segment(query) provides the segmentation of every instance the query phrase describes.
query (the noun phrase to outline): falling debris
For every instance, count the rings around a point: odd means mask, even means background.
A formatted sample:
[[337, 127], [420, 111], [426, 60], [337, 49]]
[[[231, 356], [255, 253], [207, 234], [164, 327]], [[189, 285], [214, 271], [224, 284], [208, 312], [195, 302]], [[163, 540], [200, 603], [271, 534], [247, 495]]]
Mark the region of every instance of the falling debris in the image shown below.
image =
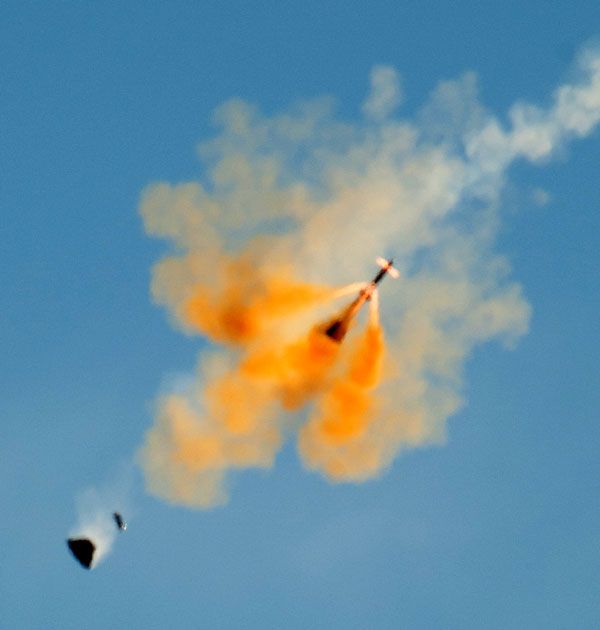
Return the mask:
[[124, 520], [122, 516], [119, 512], [113, 512], [113, 517], [117, 527], [119, 530], [124, 531], [127, 529], [127, 524]]
[[94, 545], [92, 569], [98, 567], [101, 563], [110, 553], [118, 536], [118, 531], [125, 531], [127, 525], [120, 510], [131, 512], [131, 507], [128, 502], [129, 486], [131, 482], [128, 469], [121, 468], [116, 475], [99, 487], [89, 487], [79, 494], [76, 501], [77, 513], [77, 519], [68, 532], [68, 539], [75, 541], [85, 540]]
[[74, 556], [82, 566], [88, 569], [92, 569], [92, 564], [94, 560], [94, 555], [96, 550], [96, 546], [90, 539], [84, 538], [69, 538], [67, 541], [68, 546]]

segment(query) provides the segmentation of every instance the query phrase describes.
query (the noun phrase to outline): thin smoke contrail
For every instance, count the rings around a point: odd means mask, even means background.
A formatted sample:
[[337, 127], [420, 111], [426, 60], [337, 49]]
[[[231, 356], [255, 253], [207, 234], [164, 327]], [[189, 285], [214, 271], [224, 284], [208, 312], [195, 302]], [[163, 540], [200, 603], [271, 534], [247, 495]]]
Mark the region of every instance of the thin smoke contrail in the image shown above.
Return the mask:
[[[146, 435], [140, 456], [149, 491], [172, 502], [207, 508], [227, 501], [227, 482], [234, 470], [271, 466], [285, 439], [297, 434], [299, 454], [306, 466], [337, 482], [375, 478], [390, 465], [401, 450], [444, 441], [446, 420], [460, 408], [463, 365], [474, 346], [495, 338], [509, 345], [527, 331], [531, 310], [518, 284], [510, 280], [509, 262], [494, 250], [501, 197], [508, 167], [518, 158], [536, 162], [549, 158], [570, 139], [589, 135], [600, 119], [600, 54], [590, 49], [580, 57], [578, 81], [558, 87], [547, 109], [519, 102], [510, 109], [506, 126], [480, 105], [473, 73], [439, 85], [413, 122], [394, 116], [401, 99], [400, 80], [392, 67], [375, 67], [360, 122], [337, 120], [331, 99], [316, 99], [269, 118], [239, 99], [226, 103], [214, 114], [219, 133], [199, 148], [206, 174], [203, 182], [153, 184], [143, 194], [140, 210], [147, 233], [171, 241], [177, 252], [160, 260], [153, 270], [152, 293], [155, 301], [167, 308], [174, 324], [188, 333], [202, 335], [214, 344], [202, 352], [194, 381], [187, 389], [168, 392], [157, 400], [155, 422]], [[333, 302], [358, 290], [349, 283], [369, 277], [376, 254], [392, 254], [403, 275], [396, 285], [383, 288], [381, 322], [375, 300], [366, 321], [359, 318], [341, 344], [323, 334], [326, 323], [346, 312]], [[297, 429], [288, 420], [290, 410], [303, 415], [304, 423]]]

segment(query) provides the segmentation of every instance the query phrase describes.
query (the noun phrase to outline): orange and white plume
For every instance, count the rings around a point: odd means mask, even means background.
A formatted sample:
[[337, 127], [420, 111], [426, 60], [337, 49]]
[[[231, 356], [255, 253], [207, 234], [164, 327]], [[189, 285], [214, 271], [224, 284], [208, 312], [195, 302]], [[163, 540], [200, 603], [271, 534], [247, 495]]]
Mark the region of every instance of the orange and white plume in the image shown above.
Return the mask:
[[[335, 482], [360, 482], [379, 476], [403, 449], [444, 442], [446, 420], [460, 408], [464, 362], [476, 345], [496, 337], [509, 346], [527, 330], [531, 311], [518, 284], [510, 280], [509, 262], [494, 251], [501, 195], [508, 167], [518, 158], [536, 162], [550, 157], [571, 138], [588, 135], [600, 119], [600, 56], [590, 51], [581, 57], [579, 82], [560, 86], [546, 110], [519, 102], [510, 109], [506, 127], [480, 105], [473, 73], [439, 85], [412, 122], [395, 117], [399, 99], [397, 72], [387, 67], [374, 68], [361, 120], [354, 122], [336, 120], [332, 99], [316, 99], [269, 118], [239, 99], [227, 103], [216, 111], [217, 136], [200, 147], [205, 180], [180, 184], [156, 183], [145, 190], [139, 207], [147, 234], [169, 240], [174, 250], [153, 267], [152, 298], [167, 309], [175, 326], [204, 340], [193, 380], [158, 397], [154, 424], [148, 431], [139, 453], [149, 491], [174, 503], [207, 508], [227, 501], [231, 474], [247, 468], [270, 468], [285, 440], [295, 440], [304, 465]], [[324, 333], [327, 323], [347, 316], [347, 296], [364, 285], [344, 286], [371, 278], [375, 254], [392, 253], [402, 278], [381, 288], [381, 310], [376, 291], [361, 313], [345, 321], [349, 328], [341, 344]]]

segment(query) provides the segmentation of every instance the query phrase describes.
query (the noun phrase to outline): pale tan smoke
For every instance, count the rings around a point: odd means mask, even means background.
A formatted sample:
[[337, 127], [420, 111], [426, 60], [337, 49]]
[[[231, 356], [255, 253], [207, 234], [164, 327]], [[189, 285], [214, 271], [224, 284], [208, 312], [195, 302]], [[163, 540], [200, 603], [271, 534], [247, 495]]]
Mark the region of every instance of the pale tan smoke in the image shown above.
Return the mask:
[[[152, 294], [182, 330], [208, 339], [214, 346], [202, 352], [193, 386], [164, 394], [158, 399], [156, 418], [140, 452], [149, 491], [176, 503], [207, 507], [226, 502], [230, 472], [240, 469], [271, 466], [284, 440], [297, 435], [300, 456], [308, 467], [337, 482], [365, 480], [380, 475], [402, 449], [444, 441], [446, 420], [461, 407], [463, 365], [474, 346], [495, 337], [509, 345], [527, 331], [530, 310], [518, 284], [511, 282], [508, 262], [493, 251], [506, 170], [515, 159], [545, 159], [572, 137], [587, 135], [600, 119], [600, 58], [591, 51], [582, 57], [580, 82], [560, 87], [547, 110], [518, 103], [509, 112], [511, 127], [506, 129], [479, 104], [474, 74], [439, 85], [413, 124], [390, 117], [400, 100], [400, 83], [392, 68], [379, 68], [372, 76], [372, 91], [365, 101], [366, 120], [357, 124], [335, 120], [332, 100], [322, 99], [298, 105], [283, 115], [267, 118], [243, 101], [230, 101], [214, 117], [222, 132], [200, 148], [206, 175], [204, 183], [156, 184], [145, 190], [140, 207], [147, 233], [171, 240], [176, 252], [160, 261], [153, 270]], [[375, 299], [366, 322], [361, 314], [340, 344], [323, 333], [328, 323], [348, 310], [331, 300], [347, 292], [338, 287], [371, 277], [375, 255], [393, 255], [402, 274], [400, 281], [381, 286], [381, 323]]]

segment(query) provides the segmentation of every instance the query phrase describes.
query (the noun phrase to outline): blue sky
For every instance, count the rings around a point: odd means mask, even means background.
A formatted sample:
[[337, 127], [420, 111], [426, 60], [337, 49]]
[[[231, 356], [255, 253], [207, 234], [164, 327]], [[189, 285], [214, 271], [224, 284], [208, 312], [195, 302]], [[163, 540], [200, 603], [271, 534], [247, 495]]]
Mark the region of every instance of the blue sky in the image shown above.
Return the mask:
[[[175, 375], [192, 373], [203, 341], [178, 332], [148, 293], [152, 266], [169, 248], [146, 235], [138, 210], [142, 191], [156, 180], [177, 183], [207, 178], [196, 147], [219, 133], [211, 121], [215, 108], [234, 96], [257, 105], [266, 118], [288, 110], [295, 101], [331, 94], [337, 101], [337, 117], [352, 124], [361, 119], [372, 66], [385, 63], [398, 71], [404, 99], [397, 116], [413, 121], [438, 83], [476, 72], [481, 103], [504, 124], [510, 107], [521, 99], [548, 109], [555, 87], [579, 80], [573, 66], [581, 48], [598, 36], [598, 3], [503, 3], [488, 7], [477, 3], [300, 3], [55, 3], [5, 2], [0, 10], [1, 85], [0, 202], [2, 223], [1, 310], [0, 502], [2, 506], [0, 566], [0, 626], [8, 628], [138, 627], [143, 628], [451, 628], [597, 627], [599, 623], [598, 392], [598, 169], [600, 146], [598, 130], [566, 142], [538, 165], [517, 158], [503, 174], [494, 251], [505, 255], [532, 311], [529, 329], [510, 351], [493, 339], [469, 352], [460, 391], [466, 404], [449, 419], [445, 445], [407, 451], [376, 481], [338, 486], [303, 468], [292, 441], [284, 447], [271, 471], [250, 471], [235, 477], [229, 504], [211, 511], [175, 507], [144, 493], [141, 471], [132, 470], [131, 526], [99, 569], [86, 574], [69, 556], [63, 541], [75, 519], [75, 499], [86, 487], [107, 485], [131, 460], [153, 420], [153, 400]], [[392, 313], [399, 288], [389, 286], [381, 305]], [[547, 203], [535, 203], [535, 190], [547, 191]]]

